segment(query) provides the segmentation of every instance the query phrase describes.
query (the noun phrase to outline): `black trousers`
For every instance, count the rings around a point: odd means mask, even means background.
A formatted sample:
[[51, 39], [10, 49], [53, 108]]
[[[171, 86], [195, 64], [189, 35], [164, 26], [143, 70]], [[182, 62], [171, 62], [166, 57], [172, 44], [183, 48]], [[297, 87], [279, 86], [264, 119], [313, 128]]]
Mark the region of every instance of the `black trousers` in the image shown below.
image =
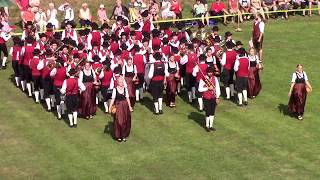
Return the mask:
[[155, 81], [151, 80], [150, 85], [151, 90], [151, 94], [153, 97], [153, 102], [158, 102], [158, 99], [163, 97], [163, 93], [164, 87], [163, 81]]
[[15, 77], [19, 77], [20, 76], [19, 71], [19, 66], [18, 61], [14, 60], [12, 60], [12, 68], [14, 72]]
[[196, 98], [201, 98], [203, 93], [201, 92], [199, 92], [198, 88], [199, 90], [199, 82], [197, 82], [195, 83], [196, 93]]
[[73, 113], [71, 112], [76, 112], [78, 110], [79, 104], [79, 99], [78, 94], [74, 94], [70, 95], [66, 95], [66, 105], [68, 113], [69, 114]]
[[44, 78], [46, 79], [42, 79], [42, 84], [44, 91], [44, 98], [49, 98], [50, 95], [54, 94], [53, 91], [53, 80], [50, 78]]
[[2, 51], [4, 55], [4, 57], [8, 57], [8, 52], [7, 47], [5, 43], [1, 43], [0, 46], [0, 58], [1, 56]]
[[139, 84], [135, 85], [135, 88], [138, 89], [142, 88], [143, 87], [144, 79], [144, 74], [142, 73], [138, 73], [137, 75], [138, 81], [139, 79]]
[[53, 86], [54, 96], [55, 94], [56, 105], [60, 105], [61, 101], [61, 95], [60, 88], [62, 87]]
[[243, 90], [247, 90], [248, 84], [248, 78], [246, 77], [237, 77], [235, 85], [235, 88], [238, 93], [242, 92]]
[[101, 86], [101, 91], [104, 101], [105, 102], [106, 102], [111, 99], [112, 93], [113, 92], [109, 90], [109, 87], [105, 86]]
[[41, 87], [41, 76], [32, 76], [33, 83], [34, 85], [34, 89], [35, 91], [39, 91], [39, 90]]
[[215, 115], [216, 103], [216, 99], [203, 99], [204, 105], [205, 114], [208, 118], [208, 116], [213, 116]]
[[233, 80], [234, 72], [233, 70], [229, 70], [223, 69], [223, 71], [221, 75], [221, 80], [223, 83], [225, 87], [229, 87], [231, 85], [229, 84], [234, 84], [234, 78]]
[[30, 67], [27, 65], [23, 65], [23, 72], [24, 76], [23, 74], [24, 78], [25, 82], [26, 80], [26, 83], [30, 83], [32, 80], [32, 75]]
[[191, 74], [193, 73], [186, 73], [186, 80], [185, 84], [186, 84], [187, 91], [191, 91], [192, 87], [195, 87], [196, 78]]

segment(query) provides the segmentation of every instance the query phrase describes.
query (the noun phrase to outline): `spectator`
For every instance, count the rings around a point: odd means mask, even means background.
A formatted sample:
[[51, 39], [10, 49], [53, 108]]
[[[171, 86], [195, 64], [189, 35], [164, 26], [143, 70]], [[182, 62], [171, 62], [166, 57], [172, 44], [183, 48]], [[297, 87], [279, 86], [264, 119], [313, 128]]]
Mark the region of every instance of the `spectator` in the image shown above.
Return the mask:
[[[238, 15], [240, 22], [242, 22], [243, 21], [241, 13], [239, 9], [239, 0], [228, 0], [229, 8], [229, 10], [230, 14], [234, 14]], [[232, 17], [232, 21], [234, 24], [234, 17]]]
[[275, 11], [277, 10], [276, 1], [277, 0], [263, 0], [262, 3], [263, 8], [266, 13], [266, 16], [268, 20], [270, 17], [268, 12], [271, 11], [269, 10]]
[[128, 3], [129, 12], [130, 22], [134, 22], [138, 19], [139, 13], [139, 12], [135, 7], [136, 0], [130, 0], [129, 5]]
[[97, 10], [97, 15], [99, 20], [101, 23], [102, 24], [106, 23], [109, 24], [110, 20], [108, 19], [105, 7], [102, 3], [99, 7], [98, 12]]
[[258, 13], [262, 15], [263, 19], [265, 19], [264, 9], [263, 11], [263, 9], [261, 0], [252, 0], [251, 3], [252, 12], [253, 14], [257, 14]]
[[161, 15], [163, 19], [171, 18], [176, 19], [176, 15], [171, 9], [172, 5], [170, 1], [168, 0], [163, 0], [161, 4]]
[[249, 15], [245, 15], [245, 13], [251, 13], [251, 1], [249, 0], [239, 0], [240, 7], [241, 17], [242, 15], [244, 20], [249, 20], [251, 17], [251, 15], [247, 14]]
[[58, 29], [59, 27], [58, 21], [57, 18], [57, 9], [55, 7], [54, 3], [49, 3], [49, 9], [47, 11], [47, 19], [48, 19], [47, 23], [51, 23], [53, 25], [54, 29]]
[[196, 2], [193, 6], [193, 13], [195, 17], [200, 17], [202, 18], [202, 22], [204, 25], [204, 17], [206, 12], [205, 7], [205, 6], [202, 2], [201, 0], [196, 0]]
[[223, 16], [223, 22], [226, 26], [227, 21], [226, 23], [226, 15], [228, 15], [229, 14], [225, 8], [225, 7], [224, 3], [219, 0], [216, 0], [216, 2], [213, 2], [211, 6], [210, 13], [211, 16]]
[[122, 5], [122, 1], [120, 0], [116, 0], [116, 4], [113, 9], [112, 14], [110, 18], [111, 19], [112, 19], [116, 20], [118, 16], [124, 16], [128, 17], [129, 10], [128, 9], [126, 6]]
[[153, 21], [157, 21], [158, 19], [159, 7], [156, 1], [157, 0], [152, 0], [150, 1], [149, 10], [150, 15], [151, 13], [152, 19]]
[[64, 19], [62, 23], [61, 22], [61, 26], [64, 30], [65, 26], [65, 23], [69, 21], [74, 22], [74, 12], [69, 3], [65, 3], [63, 4], [59, 7], [58, 8], [59, 11], [63, 11], [65, 13], [64, 15]]
[[138, 12], [140, 13], [147, 9], [147, 7], [146, 3], [142, 0], [136, 0], [134, 3], [134, 8], [137, 9]]
[[176, 17], [177, 18], [182, 19], [182, 6], [179, 0], [172, 0], [171, 5], [172, 5], [171, 10], [175, 13]]
[[9, 22], [9, 18], [7, 14], [5, 13], [1, 15], [1, 23], [3, 26], [1, 30], [5, 32], [9, 32], [12, 31], [13, 28], [10, 27]]
[[88, 5], [87, 3], [83, 3], [82, 6], [79, 11], [79, 20], [80, 18], [79, 22], [81, 26], [81, 27], [90, 26], [91, 24], [92, 19], [92, 15], [89, 8], [88, 9]]
[[[304, 17], [305, 15], [305, 10], [304, 10], [306, 7], [308, 3], [304, 0], [292, 0], [293, 9], [299, 9], [299, 8], [303, 9], [302, 14]], [[295, 15], [295, 12], [293, 12], [293, 15]]]
[[312, 5], [318, 6], [316, 7], [319, 8], [318, 11], [319, 16], [320, 14], [320, 1], [316, 0], [311, 0], [307, 1], [309, 2], [309, 16], [312, 16], [312, 10], [311, 12]]
[[[290, 5], [290, 4], [288, 0], [278, 0], [278, 9], [281, 10], [288, 10]], [[282, 18], [288, 19], [288, 13], [286, 12], [282, 13], [280, 13]]]
[[35, 20], [37, 28], [40, 31], [45, 31], [46, 29], [47, 20], [46, 13], [42, 11], [44, 10], [42, 8], [38, 8], [38, 10], [35, 15]]

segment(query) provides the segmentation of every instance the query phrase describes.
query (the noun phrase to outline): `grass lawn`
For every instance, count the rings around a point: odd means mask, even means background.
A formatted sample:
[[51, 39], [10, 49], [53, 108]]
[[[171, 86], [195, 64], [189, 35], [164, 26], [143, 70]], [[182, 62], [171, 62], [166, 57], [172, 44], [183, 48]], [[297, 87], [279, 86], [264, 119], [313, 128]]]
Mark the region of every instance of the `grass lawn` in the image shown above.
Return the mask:
[[[132, 131], [128, 143], [117, 143], [111, 138], [110, 129], [113, 119], [99, 110], [95, 119], [87, 121], [80, 118], [78, 129], [71, 129], [62, 121], [58, 121], [53, 114], [46, 112], [41, 106], [36, 104], [11, 83], [11, 68], [0, 72], [0, 179], [182, 179], [318, 179], [320, 175], [320, 128], [318, 102], [320, 81], [318, 80], [319, 52], [318, 30], [320, 26], [318, 15], [311, 18], [294, 17], [286, 21], [279, 20], [267, 22], [266, 27], [264, 49], [264, 61], [265, 69], [261, 74], [263, 89], [260, 95], [254, 100], [249, 100], [249, 107], [241, 108], [230, 102], [222, 101], [217, 110], [215, 125], [217, 131], [213, 133], [208, 133], [203, 129], [204, 115], [183, 100], [185, 96], [178, 98], [176, 109], [164, 108], [164, 115], [154, 116], [151, 111], [152, 105], [150, 96], [146, 97], [143, 105], [138, 104], [133, 114]], [[297, 63], [303, 63], [315, 91], [308, 97], [306, 107], [305, 120], [301, 122], [287, 114], [288, 93], [291, 77]], [[221, 27], [223, 32], [230, 29], [234, 34], [234, 39], [241, 40], [247, 45], [251, 32], [251, 23], [241, 25], [244, 31], [240, 33], [235, 33], [232, 27]]]

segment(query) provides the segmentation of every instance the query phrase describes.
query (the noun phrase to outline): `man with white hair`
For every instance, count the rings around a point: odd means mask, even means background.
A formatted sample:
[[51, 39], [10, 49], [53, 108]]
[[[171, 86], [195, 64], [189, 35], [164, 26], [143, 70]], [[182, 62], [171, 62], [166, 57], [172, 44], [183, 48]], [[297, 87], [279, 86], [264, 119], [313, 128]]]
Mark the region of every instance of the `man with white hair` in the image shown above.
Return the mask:
[[92, 19], [92, 15], [89, 8], [88, 9], [88, 5], [87, 3], [83, 3], [81, 9], [79, 11], [79, 20], [80, 18], [79, 22], [81, 26], [81, 27], [90, 26], [91, 24]]
[[69, 21], [73, 22], [74, 20], [74, 12], [69, 3], [65, 2], [67, 3], [62, 4], [58, 9], [60, 11], [61, 11], [65, 12], [64, 19], [62, 23], [61, 22], [61, 27], [64, 28], [65, 28], [65, 23], [67, 22], [71, 22]]

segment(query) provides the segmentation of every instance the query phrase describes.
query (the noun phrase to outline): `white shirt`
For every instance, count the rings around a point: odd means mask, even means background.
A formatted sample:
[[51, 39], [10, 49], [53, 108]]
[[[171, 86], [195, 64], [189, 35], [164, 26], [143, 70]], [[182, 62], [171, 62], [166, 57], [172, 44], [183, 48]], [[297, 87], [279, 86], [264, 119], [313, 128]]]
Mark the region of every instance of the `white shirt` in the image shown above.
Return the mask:
[[85, 70], [80, 71], [79, 75], [79, 79], [82, 83], [83, 79], [84, 74], [87, 76], [91, 76], [92, 74], [94, 81], [96, 79], [96, 75], [94, 71], [92, 70], [94, 69], [91, 69], [89, 74], [85, 74], [84, 72]]
[[135, 65], [128, 66], [126, 63], [122, 68], [122, 75], [125, 76], [125, 72], [132, 72], [136, 74], [137, 74], [137, 70]]
[[185, 65], [188, 61], [188, 57], [186, 53], [182, 58], [181, 56], [180, 63], [181, 65]]
[[[152, 78], [154, 74], [154, 64], [151, 64], [150, 67], [148, 75], [149, 79], [153, 79]], [[165, 66], [165, 68], [164, 72], [169, 71], [167, 70], [168, 66]]]
[[[81, 82], [79, 78], [78, 81], [78, 85], [80, 93], [81, 92], [85, 91], [86, 87], [85, 86], [82, 82], [82, 80]], [[66, 93], [67, 84], [67, 80], [64, 80], [62, 87], [60, 90], [61, 93], [64, 94]], [[72, 78], [74, 78], [74, 76], [69, 77]]]
[[264, 33], [265, 25], [265, 23], [264, 22], [260, 20], [261, 21], [255, 21], [255, 25], [259, 22], [260, 22], [259, 27], [260, 32], [263, 33]]
[[8, 41], [11, 37], [11, 35], [2, 31], [1, 30], [0, 37], [4, 39], [4, 41]]
[[[223, 64], [223, 67], [226, 63], [226, 52], [224, 52], [222, 56], [221, 62], [220, 62], [222, 66]], [[232, 51], [232, 49], [227, 49], [227, 51]]]
[[167, 63], [165, 63], [165, 76], [168, 77], [170, 75], [169, 70], [169, 68], [175, 68], [178, 72], [179, 70], [179, 66], [177, 62], [174, 62], [175, 66], [174, 64], [175, 67], [171, 67], [173, 66], [170, 61]]
[[[111, 98], [114, 99], [116, 98], [117, 88], [114, 88], [112, 92], [112, 94]], [[124, 92], [121, 94], [125, 93], [125, 97], [128, 98], [129, 98], [128, 90], [125, 86], [124, 88]], [[120, 93], [119, 90], [118, 93]]]
[[61, 5], [58, 9], [58, 10], [66, 12], [65, 13], [64, 19], [70, 21], [74, 20], [74, 13], [73, 9], [69, 7], [69, 8], [66, 9], [64, 8], [65, 4]]
[[294, 72], [292, 76], [292, 78], [291, 82], [294, 83], [295, 82], [297, 78], [297, 73], [298, 75], [298, 77], [301, 78], [304, 76], [305, 81], [308, 81], [308, 78], [306, 72], [303, 71], [303, 73]]
[[[216, 76], [215, 78], [214, 76], [215, 80], [215, 90], [216, 98], [219, 98], [221, 94], [219, 82]], [[199, 83], [199, 86], [198, 91], [200, 92], [204, 92], [208, 90], [208, 87], [207, 87], [205, 82], [204, 82], [202, 78]], [[209, 79], [209, 77], [207, 76], [205, 77]]]

